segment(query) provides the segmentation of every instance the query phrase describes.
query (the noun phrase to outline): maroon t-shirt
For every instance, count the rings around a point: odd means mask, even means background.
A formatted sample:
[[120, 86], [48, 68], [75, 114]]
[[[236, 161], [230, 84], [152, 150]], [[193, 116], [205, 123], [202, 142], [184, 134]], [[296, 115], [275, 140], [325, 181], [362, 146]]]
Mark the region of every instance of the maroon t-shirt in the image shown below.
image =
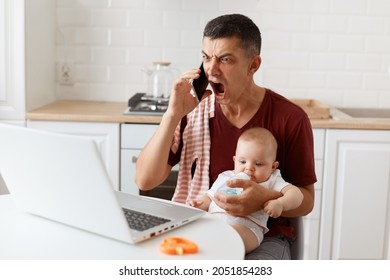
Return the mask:
[[[308, 116], [301, 108], [284, 97], [266, 88], [266, 93], [259, 109], [250, 121], [241, 128], [234, 127], [224, 116], [218, 103], [215, 104], [215, 117], [210, 119], [210, 136], [211, 140], [210, 161], [210, 187], [221, 172], [234, 169], [233, 157], [235, 153], [237, 141], [242, 132], [253, 127], [264, 127], [271, 131], [275, 137], [278, 143], [277, 161], [279, 161], [279, 168], [284, 179], [294, 185], [301, 187], [315, 183], [317, 181], [315, 172], [314, 157], [314, 149], [312, 128]], [[180, 157], [182, 144], [176, 154], [171, 153], [168, 161], [172, 166], [180, 161]], [[184, 129], [186, 121], [181, 123]]]
[[233, 156], [235, 152], [237, 141], [241, 133], [246, 130], [253, 127], [264, 127], [272, 132], [278, 143], [277, 159], [282, 176], [286, 181], [300, 187], [315, 183], [316, 179], [314, 164], [314, 153], [312, 127], [306, 113], [298, 106], [270, 90], [266, 90], [264, 99], [259, 109], [252, 119], [240, 129], [233, 126], [225, 117], [221, 111], [219, 104], [215, 105], [216, 117], [211, 119], [210, 126], [211, 146], [210, 183], [213, 183], [221, 172], [234, 169]]

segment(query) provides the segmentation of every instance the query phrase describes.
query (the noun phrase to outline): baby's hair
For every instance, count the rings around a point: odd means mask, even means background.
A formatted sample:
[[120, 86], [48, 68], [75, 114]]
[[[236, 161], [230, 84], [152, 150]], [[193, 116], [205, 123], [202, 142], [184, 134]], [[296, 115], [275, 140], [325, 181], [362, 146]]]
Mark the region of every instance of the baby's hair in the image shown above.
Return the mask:
[[264, 128], [260, 127], [255, 127], [247, 130], [242, 133], [239, 138], [239, 141], [254, 141], [258, 143], [260, 145], [264, 145], [268, 147], [269, 147], [270, 151], [274, 157], [275, 158], [276, 158], [277, 150], [277, 142], [273, 134], [268, 130]]

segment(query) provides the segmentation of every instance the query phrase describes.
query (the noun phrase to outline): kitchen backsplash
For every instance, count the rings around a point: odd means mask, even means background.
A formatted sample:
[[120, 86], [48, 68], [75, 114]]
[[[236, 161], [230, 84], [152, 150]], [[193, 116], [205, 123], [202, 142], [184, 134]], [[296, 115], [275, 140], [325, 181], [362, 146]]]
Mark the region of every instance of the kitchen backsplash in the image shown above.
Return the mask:
[[57, 61], [71, 63], [73, 85], [56, 85], [57, 96], [62, 99], [75, 99], [125, 101], [136, 92], [146, 91], [147, 77], [143, 70], [151, 66], [153, 61], [160, 60], [172, 62], [172, 66], [182, 71], [199, 66], [201, 58], [201, 49], [202, 31], [207, 21], [219, 15], [229, 13], [242, 13], [253, 19], [261, 30], [263, 42], [262, 51], [262, 67], [256, 76], [256, 82], [273, 89], [290, 98], [314, 98], [335, 106], [390, 107], [390, 1], [384, 0], [230, 0], [57, 0]]

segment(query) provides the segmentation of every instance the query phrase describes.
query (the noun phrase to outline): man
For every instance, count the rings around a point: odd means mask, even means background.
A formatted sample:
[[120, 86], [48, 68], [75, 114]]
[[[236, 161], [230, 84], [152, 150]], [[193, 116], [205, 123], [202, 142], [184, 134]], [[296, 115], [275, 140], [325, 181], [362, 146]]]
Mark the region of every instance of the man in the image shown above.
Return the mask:
[[[163, 182], [175, 164], [180, 162], [179, 180], [173, 200], [181, 202], [202, 195], [213, 183], [220, 172], [233, 168], [233, 158], [238, 138], [242, 132], [249, 128], [258, 126], [267, 128], [273, 133], [278, 143], [277, 159], [281, 173], [285, 180], [299, 187], [304, 199], [300, 206], [294, 210], [283, 212], [282, 217], [275, 220], [270, 219], [268, 226], [270, 230], [260, 247], [245, 258], [250, 259], [290, 259], [289, 241], [294, 237], [287, 217], [294, 217], [308, 214], [314, 206], [314, 184], [316, 180], [314, 165], [313, 138], [310, 122], [303, 110], [280, 95], [268, 89], [256, 85], [253, 78], [261, 64], [260, 50], [261, 46], [261, 36], [258, 27], [246, 16], [235, 14], [217, 17], [206, 25], [203, 36], [203, 65], [213, 92], [208, 90], [199, 104], [191, 92], [191, 81], [199, 77], [200, 69], [190, 70], [174, 83], [168, 108], [155, 134], [142, 151], [137, 162], [136, 182], [140, 189], [145, 190], [151, 189]], [[238, 196], [216, 194], [214, 199], [217, 204], [231, 215], [244, 216], [263, 208], [266, 201], [282, 196], [277, 192], [266, 189], [250, 181], [232, 180], [229, 187], [244, 187], [244, 192]]]

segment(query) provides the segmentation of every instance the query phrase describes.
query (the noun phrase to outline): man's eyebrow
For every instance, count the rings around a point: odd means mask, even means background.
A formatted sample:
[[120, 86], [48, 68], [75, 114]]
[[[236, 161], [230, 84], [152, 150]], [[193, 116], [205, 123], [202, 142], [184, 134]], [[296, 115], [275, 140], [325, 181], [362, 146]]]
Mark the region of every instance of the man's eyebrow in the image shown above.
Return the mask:
[[[220, 59], [225, 57], [233, 55], [230, 53], [226, 53], [224, 54], [223, 54], [219, 56], [214, 56], [219, 59]], [[204, 51], [202, 51], [202, 54], [208, 58], [212, 58]]]
[[227, 53], [223, 54], [217, 57], [220, 59], [223, 58], [230, 56], [232, 56], [232, 54], [231, 53]]
[[209, 58], [209, 55], [206, 53], [204, 53], [206, 52], [202, 50], [202, 54], [208, 58]]

